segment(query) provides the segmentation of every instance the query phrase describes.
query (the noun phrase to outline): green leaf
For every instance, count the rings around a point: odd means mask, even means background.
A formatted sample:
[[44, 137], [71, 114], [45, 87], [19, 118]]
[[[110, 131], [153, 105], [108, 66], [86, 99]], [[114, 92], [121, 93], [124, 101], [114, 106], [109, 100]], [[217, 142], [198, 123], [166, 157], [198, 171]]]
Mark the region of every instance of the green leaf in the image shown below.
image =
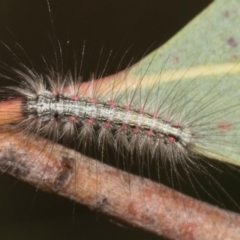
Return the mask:
[[240, 148], [238, 143], [240, 143], [240, 82], [239, 78], [240, 68], [239, 60], [240, 54], [240, 33], [239, 29], [240, 17], [240, 0], [218, 0], [213, 3], [204, 11], [174, 37], [164, 45], [146, 57], [137, 64], [131, 68], [126, 78], [128, 82], [123, 92], [119, 93], [124, 100], [123, 95], [128, 98], [133, 94], [141, 97], [134, 97], [134, 101], [135, 105], [140, 107], [146, 99], [150, 103], [147, 107], [150, 112], [160, 108], [164, 118], [173, 118], [175, 122], [179, 121], [184, 127], [190, 129], [192, 136], [191, 142], [188, 147], [196, 153], [213, 158], [220, 161], [229, 162], [236, 165], [240, 165]]

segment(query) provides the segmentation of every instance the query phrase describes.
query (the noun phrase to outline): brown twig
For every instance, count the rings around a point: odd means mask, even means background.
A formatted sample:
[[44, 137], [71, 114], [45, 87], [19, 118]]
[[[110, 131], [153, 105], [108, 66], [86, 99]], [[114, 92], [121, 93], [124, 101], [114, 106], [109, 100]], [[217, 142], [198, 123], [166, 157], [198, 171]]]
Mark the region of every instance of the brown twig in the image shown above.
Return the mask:
[[57, 144], [49, 144], [48, 140], [40, 138], [34, 137], [26, 143], [24, 134], [19, 133], [15, 133], [8, 131], [0, 134], [0, 170], [18, 178], [45, 191], [49, 191], [67, 197], [101, 212], [117, 218], [136, 226], [171, 239], [196, 240], [240, 239], [240, 216], [234, 213], [228, 212], [183, 195], [164, 186], [136, 176], [121, 171], [74, 152]]

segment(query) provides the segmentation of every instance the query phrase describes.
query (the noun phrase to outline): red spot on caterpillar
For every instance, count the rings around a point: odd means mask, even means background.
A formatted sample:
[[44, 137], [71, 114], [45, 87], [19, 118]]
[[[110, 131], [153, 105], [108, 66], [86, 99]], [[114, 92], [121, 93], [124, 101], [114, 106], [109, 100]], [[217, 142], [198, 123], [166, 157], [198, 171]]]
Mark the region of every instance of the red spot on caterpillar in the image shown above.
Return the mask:
[[76, 116], [70, 116], [69, 119], [70, 122], [76, 122], [77, 118]]
[[183, 126], [181, 124], [177, 122], [178, 123], [173, 124], [173, 127], [177, 128], [181, 128]]
[[90, 125], [92, 125], [94, 121], [93, 119], [86, 119], [86, 123]]
[[97, 103], [97, 99], [95, 98], [90, 98], [89, 101], [91, 103]]
[[159, 113], [155, 112], [151, 115], [155, 118], [158, 118], [158, 114]]
[[153, 136], [153, 131], [151, 130], [147, 131], [146, 132], [147, 136], [149, 137]]
[[113, 108], [116, 106], [116, 102], [112, 100], [108, 101], [107, 104]]
[[120, 127], [121, 131], [126, 131], [127, 130], [127, 126], [125, 124]]
[[142, 108], [140, 108], [139, 111], [140, 114], [143, 114], [144, 113], [144, 109]]
[[130, 111], [131, 109], [131, 105], [125, 105], [125, 107], [126, 111]]
[[71, 96], [71, 100], [76, 101], [80, 98], [76, 95], [72, 95], [74, 96]]
[[140, 130], [137, 126], [136, 128], [133, 129], [133, 132], [136, 134], [138, 134]]
[[110, 122], [104, 122], [104, 127], [106, 128], [110, 128], [111, 124]]
[[168, 137], [169, 144], [170, 143], [175, 143], [176, 141], [177, 140], [173, 137]]
[[225, 132], [230, 130], [231, 129], [231, 125], [227, 122], [222, 122], [218, 124], [218, 128], [221, 132]]

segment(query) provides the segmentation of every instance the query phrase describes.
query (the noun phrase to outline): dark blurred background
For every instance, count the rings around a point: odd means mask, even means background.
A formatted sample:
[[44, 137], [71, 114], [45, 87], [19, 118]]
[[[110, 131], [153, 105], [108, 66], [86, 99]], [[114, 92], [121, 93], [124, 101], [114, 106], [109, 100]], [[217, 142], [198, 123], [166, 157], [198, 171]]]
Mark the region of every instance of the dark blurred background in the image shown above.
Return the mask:
[[[43, 65], [41, 57], [51, 61], [55, 50], [54, 41], [56, 40], [60, 43], [63, 53], [64, 64], [66, 68], [73, 68], [77, 58], [79, 64], [83, 63], [81, 74], [84, 79], [88, 79], [92, 73], [101, 74], [107, 61], [110, 61], [104, 74], [108, 75], [118, 70], [126, 68], [129, 64], [137, 61], [145, 55], [158, 47], [165, 42], [207, 6], [212, 1], [206, 0], [153, 0], [149, 1], [145, 0], [73, 0], [69, 1], [63, 0], [50, 0], [51, 17], [48, 10], [47, 0], [23, 0], [19, 1], [15, 0], [0, 0], [0, 40], [9, 46], [14, 53], [26, 64], [29, 60], [42, 71]], [[18, 66], [12, 55], [4, 45], [0, 44], [1, 61], [10, 66]], [[83, 59], [81, 58], [83, 46], [85, 46], [85, 53]], [[20, 50], [19, 43], [26, 54]], [[76, 57], [72, 57], [75, 53]]]
[[[0, 0], [0, 47], [0, 61], [10, 67], [19, 67], [16, 57], [25, 65], [33, 64], [40, 72], [46, 67], [42, 60], [42, 55], [50, 64], [56, 50], [55, 40], [59, 41], [63, 54], [64, 68], [73, 69], [76, 61], [83, 64], [81, 74], [86, 81], [93, 74], [108, 75], [125, 68], [131, 63], [135, 62], [165, 42], [205, 8], [212, 1], [206, 0], [96, 0], [50, 0], [51, 15], [46, 0]], [[63, 239], [112, 239], [116, 240], [125, 239], [160, 239], [160, 238], [131, 227], [120, 225], [108, 218], [63, 198], [36, 190], [36, 189], [3, 174], [0, 178], [0, 239], [7, 240], [15, 239], [34, 240], [42, 239], [46, 240]], [[209, 178], [201, 177], [201, 174], [195, 173], [204, 188], [198, 187], [197, 192], [191, 187], [188, 179], [184, 179], [180, 189], [186, 193], [217, 204], [216, 199], [230, 210], [239, 211], [238, 207], [233, 204], [229, 197], [230, 195], [236, 202], [240, 200], [236, 183], [237, 175], [231, 169], [231, 174], [224, 174], [211, 168], [215, 178], [219, 181], [221, 186], [229, 192], [229, 196], [217, 186], [209, 188]], [[13, 84], [8, 80], [0, 79], [0, 85]], [[6, 69], [1, 69], [2, 72], [11, 75]], [[81, 56], [83, 47], [85, 50], [84, 57]], [[209, 196], [207, 192], [213, 192], [213, 197]], [[105, 66], [107, 61], [109, 62], [105, 70]]]

